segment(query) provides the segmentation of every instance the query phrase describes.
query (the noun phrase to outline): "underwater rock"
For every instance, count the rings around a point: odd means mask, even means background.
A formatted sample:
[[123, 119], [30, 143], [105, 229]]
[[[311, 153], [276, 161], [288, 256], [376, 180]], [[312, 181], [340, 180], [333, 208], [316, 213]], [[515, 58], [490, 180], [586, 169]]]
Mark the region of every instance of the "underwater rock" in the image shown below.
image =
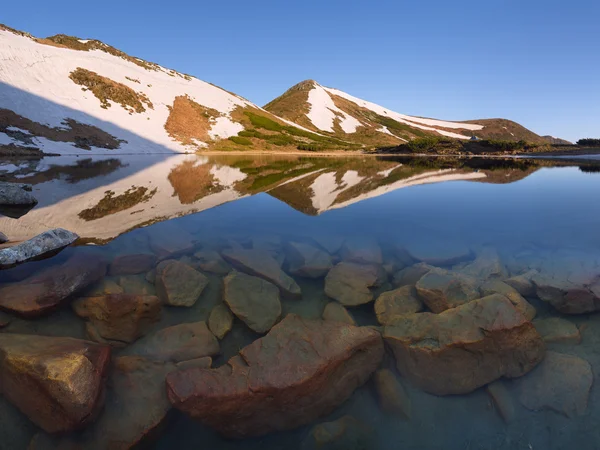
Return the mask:
[[518, 311], [522, 313], [527, 320], [533, 320], [537, 313], [536, 309], [515, 289], [509, 285], [499, 280], [492, 280], [483, 284], [480, 288], [482, 296], [487, 296], [495, 294], [501, 294], [510, 300]]
[[356, 325], [354, 318], [352, 316], [344, 306], [337, 302], [331, 302], [326, 305], [322, 315], [323, 320], [327, 320], [340, 322], [345, 323], [352, 325]]
[[0, 329], [5, 327], [7, 326], [12, 322], [13, 318], [7, 314], [4, 313], [0, 311]]
[[438, 314], [424, 313], [396, 317], [393, 323], [384, 328], [384, 339], [393, 351], [399, 372], [412, 383], [427, 392], [437, 395], [466, 394], [501, 377], [514, 378], [522, 376], [534, 368], [544, 358], [545, 344], [533, 325], [513, 305], [507, 298], [497, 294], [461, 305]]
[[175, 225], [170, 225], [166, 231], [164, 227], [157, 228], [150, 233], [149, 240], [149, 244], [151, 249], [159, 259], [174, 258], [180, 255], [192, 253], [194, 251], [196, 239], [186, 231]]
[[336, 254], [341, 248], [344, 243], [345, 239], [344, 237], [333, 235], [311, 235], [312, 239], [319, 245], [324, 249], [331, 255]]
[[85, 295], [89, 297], [94, 297], [107, 295], [112, 294], [119, 294], [124, 293], [123, 288], [113, 280], [105, 277], [100, 282], [96, 284], [89, 290], [85, 290]]
[[526, 408], [536, 411], [544, 409], [549, 409], [569, 417], [581, 416], [586, 412], [589, 395], [594, 379], [590, 364], [585, 360], [576, 356], [548, 351], [542, 363], [525, 377], [515, 381], [519, 395], [519, 400]]
[[418, 297], [414, 286], [405, 286], [383, 293], [376, 299], [374, 307], [378, 322], [383, 326], [391, 322], [395, 316], [417, 313], [423, 310], [424, 305]]
[[400, 287], [410, 285], [414, 286], [423, 276], [434, 268], [424, 263], [419, 263], [405, 268], [399, 271], [394, 275], [393, 284]]
[[587, 276], [584, 275], [581, 279], [571, 278], [569, 272], [541, 272], [536, 274], [532, 277], [532, 281], [536, 289], [536, 294], [540, 299], [549, 303], [558, 311], [564, 314], [584, 314], [600, 310], [600, 269], [598, 272]]
[[448, 309], [454, 308], [473, 300], [481, 297], [478, 287], [478, 283], [476, 279], [454, 272], [438, 268], [433, 268], [416, 283], [416, 290], [419, 296], [432, 312], [436, 313], [440, 313]]
[[363, 265], [355, 263], [341, 262], [332, 268], [325, 278], [325, 293], [331, 298], [339, 302], [345, 306], [355, 306], [368, 303], [372, 301], [374, 296], [369, 288], [381, 285], [385, 280], [386, 276], [383, 270], [380, 266], [370, 265]]
[[113, 294], [105, 296], [80, 298], [72, 303], [72, 307], [78, 316], [87, 320], [86, 325], [89, 337], [94, 341], [111, 344], [117, 346], [123, 346], [135, 341], [148, 332], [153, 323], [159, 320], [161, 313], [161, 304], [158, 297], [127, 294]]
[[552, 318], [538, 319], [533, 321], [533, 324], [542, 337], [545, 342], [551, 343], [579, 344], [581, 341], [581, 335], [579, 330], [575, 324], [562, 318], [556, 317], [550, 317]]
[[390, 369], [380, 369], [374, 375], [374, 382], [380, 407], [386, 413], [398, 415], [407, 420], [411, 420], [411, 414], [412, 408], [410, 399], [397, 377]]
[[162, 329], [139, 340], [131, 346], [126, 348], [124, 354], [143, 356], [152, 359], [167, 361], [180, 362], [216, 355], [220, 352], [220, 347], [216, 338], [208, 328], [205, 322], [196, 322], [194, 323], [185, 323]]
[[144, 276], [140, 274], [141, 275], [134, 275], [120, 276], [118, 282], [124, 293], [128, 294], [143, 295], [151, 295], [155, 296], [157, 293], [155, 285], [148, 282]]
[[106, 261], [92, 254], [77, 253], [63, 263], [43, 270], [21, 281], [0, 286], [0, 308], [26, 318], [37, 317], [48, 313], [54, 310], [71, 297], [83, 291], [89, 286], [101, 280], [105, 275], [107, 266]]
[[78, 235], [62, 228], [57, 228], [40, 234], [26, 241], [20, 243], [11, 247], [0, 249], [0, 269], [6, 268], [32, 260], [52, 255], [76, 241], [79, 237]]
[[166, 304], [173, 306], [192, 307], [197, 301], [209, 282], [206, 276], [187, 265], [175, 260], [164, 260], [156, 268], [156, 279], [155, 284], [158, 297]]
[[110, 358], [110, 347], [86, 341], [69, 338], [0, 333], [0, 392], [33, 422], [47, 432], [52, 433], [67, 432], [82, 428], [95, 419], [103, 404], [104, 396], [104, 383]]
[[383, 356], [383, 343], [380, 334], [368, 328], [352, 326], [337, 322], [304, 319], [291, 313], [266, 335], [243, 349], [225, 365], [215, 369], [192, 369], [174, 372], [167, 377], [168, 396], [174, 406], [199, 421], [229, 438], [241, 438], [266, 435], [273, 432], [293, 429], [311, 422], [330, 413], [351, 396], [354, 390], [366, 382], [379, 365]]
[[233, 271], [223, 279], [223, 298], [235, 316], [244, 322], [249, 328], [258, 333], [265, 333], [272, 328], [281, 316], [282, 310], [279, 293], [279, 289], [273, 284], [261, 278], [256, 277], [239, 272]]
[[497, 411], [505, 423], [511, 423], [515, 417], [515, 405], [511, 395], [505, 385], [504, 381], [498, 380], [486, 386], [486, 391], [491, 398]]
[[233, 315], [229, 308], [224, 304], [220, 303], [211, 310], [208, 321], [208, 326], [211, 332], [221, 341], [231, 329], [233, 324]]
[[481, 280], [496, 279], [504, 279], [509, 275], [496, 250], [490, 247], [486, 247], [476, 256], [475, 260], [470, 263], [461, 269], [460, 272], [465, 275]]
[[112, 261], [109, 267], [109, 275], [135, 275], [147, 272], [152, 269], [153, 269], [157, 259], [156, 255], [149, 253], [141, 253], [137, 254], [117, 255]]
[[27, 184], [19, 183], [0, 182], [0, 205], [21, 206], [25, 206], [34, 205], [38, 203], [37, 199], [31, 194], [32, 186]]
[[333, 266], [331, 256], [327, 253], [313, 246], [307, 244], [296, 242], [290, 242], [286, 247], [286, 252], [289, 263], [289, 271], [294, 275], [311, 278], [320, 278], [325, 276]]
[[406, 250], [413, 259], [434, 266], [441, 266], [445, 267], [453, 265], [473, 259], [473, 254], [470, 248], [452, 240], [448, 240], [441, 242], [431, 239], [426, 240], [412, 240], [405, 245]]
[[365, 238], [352, 238], [345, 241], [341, 249], [340, 254], [343, 261], [352, 262], [360, 264], [374, 264], [379, 265], [383, 264], [383, 260], [381, 248], [375, 239]]
[[536, 290], [535, 286], [532, 281], [532, 277], [538, 272], [534, 270], [531, 270], [527, 272], [519, 275], [513, 276], [502, 281], [508, 285], [515, 289], [518, 293], [524, 297], [532, 297], [536, 296]]
[[228, 274], [231, 270], [230, 266], [221, 256], [217, 251], [211, 250], [203, 250], [198, 252], [193, 255], [198, 261], [194, 264], [201, 269], [201, 270], [219, 275], [224, 275]]
[[267, 252], [263, 250], [251, 249], [242, 249], [232, 250], [224, 250], [222, 253], [223, 258], [239, 270], [246, 273], [262, 278], [274, 284], [281, 289], [282, 294], [293, 297], [297, 297], [301, 295], [301, 290], [298, 284], [282, 270], [279, 263]]
[[301, 450], [316, 450], [320, 449], [331, 450], [355, 450], [375, 448], [371, 442], [370, 435], [372, 431], [368, 426], [351, 416], [347, 415], [334, 421], [322, 423], [314, 426], [307, 437], [302, 444]]

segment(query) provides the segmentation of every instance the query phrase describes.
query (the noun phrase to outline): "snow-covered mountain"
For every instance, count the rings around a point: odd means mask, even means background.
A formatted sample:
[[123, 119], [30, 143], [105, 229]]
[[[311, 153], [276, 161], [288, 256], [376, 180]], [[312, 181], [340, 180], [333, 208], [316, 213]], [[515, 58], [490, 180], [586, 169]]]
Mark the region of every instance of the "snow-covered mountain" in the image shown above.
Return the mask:
[[365, 144], [381, 145], [386, 144], [393, 145], [416, 138], [428, 136], [448, 137], [458, 139], [469, 139], [473, 137], [510, 140], [524, 140], [543, 143], [543, 138], [514, 122], [504, 119], [488, 119], [463, 122], [455, 122], [405, 115], [368, 101], [358, 98], [339, 90], [323, 86], [313, 80], [306, 80], [292, 87], [281, 96], [267, 104], [264, 109], [312, 130]]

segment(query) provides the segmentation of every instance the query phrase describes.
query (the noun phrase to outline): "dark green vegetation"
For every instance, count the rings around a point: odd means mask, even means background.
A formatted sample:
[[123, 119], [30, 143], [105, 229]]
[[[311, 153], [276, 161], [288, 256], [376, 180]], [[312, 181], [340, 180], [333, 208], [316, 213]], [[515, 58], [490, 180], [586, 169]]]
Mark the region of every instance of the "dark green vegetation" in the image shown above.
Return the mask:
[[102, 108], [107, 109], [111, 106], [109, 100], [121, 105], [125, 109], [131, 113], [141, 113], [146, 111], [144, 104], [149, 108], [153, 110], [153, 105], [145, 94], [136, 92], [129, 87], [93, 72], [82, 68], [78, 68], [70, 74], [70, 79], [79, 85], [83, 86], [88, 89], [100, 100]]
[[430, 137], [426, 137], [413, 140], [395, 147], [380, 148], [379, 153], [422, 154], [447, 154], [466, 155], [506, 154], [533, 153], [551, 151], [550, 144], [539, 144], [523, 141], [485, 140], [469, 141], [465, 141], [446, 138]]
[[111, 191], [106, 191], [105, 196], [93, 207], [81, 211], [78, 215], [81, 219], [88, 221], [99, 219], [118, 212], [126, 210], [136, 205], [147, 201], [152, 198], [157, 191], [157, 189], [148, 192], [148, 188], [133, 186], [121, 195], [115, 196], [115, 192]]
[[586, 139], [581, 139], [577, 141], [577, 145], [582, 146], [600, 146], [600, 139], [590, 138], [584, 138]]

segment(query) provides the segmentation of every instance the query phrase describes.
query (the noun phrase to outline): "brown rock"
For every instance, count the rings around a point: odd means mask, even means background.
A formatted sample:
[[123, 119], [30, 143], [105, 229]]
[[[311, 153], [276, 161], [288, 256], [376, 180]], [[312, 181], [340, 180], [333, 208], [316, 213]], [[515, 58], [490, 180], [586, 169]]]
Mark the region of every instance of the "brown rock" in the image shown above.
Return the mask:
[[524, 318], [506, 297], [495, 295], [470, 302], [439, 314], [421, 313], [408, 316], [398, 316], [394, 323], [384, 328], [384, 338], [393, 350], [399, 372], [414, 384], [427, 392], [438, 395], [463, 394], [470, 392], [501, 377], [513, 378], [522, 376], [535, 367], [543, 358], [545, 350], [544, 342], [531, 323]]
[[151, 253], [142, 253], [138, 254], [134, 254], [120, 255], [115, 257], [109, 267], [109, 275], [134, 275], [147, 272], [153, 268], [157, 259], [155, 255]]
[[171, 373], [167, 379], [168, 395], [173, 405], [177, 408], [227, 437], [240, 438], [265, 435], [273, 432], [292, 429], [311, 422], [331, 412], [351, 395], [355, 389], [365, 383], [380, 363], [383, 355], [383, 344], [380, 335], [375, 331], [362, 327], [355, 327], [337, 322], [304, 319], [295, 315], [289, 315], [265, 336], [241, 350], [240, 355], [231, 359], [228, 364], [217, 369], [192, 369]]
[[279, 320], [282, 310], [279, 294], [279, 289], [273, 284], [261, 278], [251, 276], [241, 272], [233, 271], [223, 279], [223, 283], [224, 287], [223, 298], [233, 313], [250, 328], [257, 333], [264, 333], [271, 329], [275, 323]]
[[194, 368], [200, 368], [207, 369], [211, 368], [212, 364], [212, 357], [203, 357], [201, 358], [195, 359], [187, 361], [183, 361], [175, 364], [178, 370], [184, 370]]
[[536, 309], [528, 302], [522, 296], [518, 291], [509, 285], [499, 280], [492, 280], [494, 281], [489, 281], [483, 284], [480, 289], [483, 296], [487, 296], [495, 294], [495, 293], [500, 294], [506, 297], [512, 302], [516, 309], [524, 315], [527, 320], [533, 320], [537, 313]]
[[72, 338], [51, 337], [2, 333], [0, 337], [0, 389], [2, 394], [36, 424], [47, 432], [52, 433], [66, 432], [81, 428], [93, 421], [102, 407], [104, 398], [104, 381], [110, 358], [110, 347]]
[[119, 283], [124, 293], [130, 294], [141, 295], [156, 295], [156, 290], [155, 286], [147, 281], [144, 276], [140, 275], [131, 275], [129, 276], [123, 276], [119, 277]]
[[414, 265], [407, 267], [397, 272], [394, 277], [393, 284], [400, 287], [410, 285], [414, 286], [420, 279], [432, 269], [432, 267], [423, 263], [419, 263]]
[[353, 417], [348, 415], [334, 421], [322, 423], [314, 426], [309, 435], [302, 445], [302, 450], [315, 450], [319, 449], [332, 450], [354, 450], [375, 448], [370, 440], [371, 429], [364, 424]]
[[142, 296], [127, 294], [113, 294], [105, 296], [82, 298], [73, 302], [72, 306], [78, 316], [88, 320], [86, 325], [90, 338], [98, 342], [110, 343], [119, 347], [135, 341], [146, 333], [154, 322], [159, 320], [161, 313], [161, 302], [156, 296]]
[[466, 246], [452, 240], [448, 240], [441, 242], [429, 239], [430, 240], [413, 240], [406, 245], [406, 249], [412, 258], [430, 265], [437, 266], [451, 266], [472, 259], [473, 257], [472, 251]]
[[289, 271], [294, 275], [311, 278], [320, 278], [325, 276], [333, 266], [331, 258], [329, 254], [313, 246], [307, 244], [296, 242], [290, 242], [286, 248], [287, 258], [289, 262]]
[[506, 267], [502, 262], [496, 250], [490, 247], [486, 247], [479, 253], [474, 261], [464, 267], [460, 272], [468, 276], [476, 278], [480, 280], [497, 279], [502, 279], [506, 278], [508, 273]]
[[345, 323], [352, 325], [357, 325], [354, 319], [347, 309], [339, 303], [335, 302], [329, 302], [326, 306], [322, 315], [323, 320], [327, 320]]
[[511, 423], [515, 417], [515, 406], [511, 395], [506, 388], [502, 379], [489, 384], [486, 388], [487, 393], [489, 394], [500, 416], [501, 416], [505, 423]]
[[0, 329], [5, 327], [7, 326], [12, 322], [13, 318], [7, 314], [4, 313], [0, 311]]
[[195, 253], [194, 256], [198, 261], [196, 264], [201, 270], [219, 275], [224, 275], [228, 274], [231, 270], [230, 266], [221, 256], [217, 251], [211, 250], [204, 250]]
[[371, 302], [373, 299], [373, 294], [370, 289], [382, 284], [385, 278], [385, 273], [380, 266], [355, 264], [355, 263], [341, 262], [331, 269], [325, 279], [325, 294], [346, 306], [355, 306]]
[[480, 294], [477, 281], [470, 277], [457, 273], [437, 268], [433, 268], [416, 283], [416, 290], [419, 296], [432, 312], [439, 313], [451, 308], [459, 306], [475, 299], [480, 298]]
[[54, 310], [71, 297], [83, 291], [104, 277], [106, 272], [106, 262], [89, 254], [80, 253], [74, 255], [62, 264], [50, 267], [19, 282], [2, 285], [0, 289], [0, 308], [27, 318], [36, 317], [46, 314]]
[[243, 250], [224, 250], [222, 253], [223, 258], [241, 271], [264, 279], [274, 284], [281, 289], [282, 294], [290, 296], [300, 296], [301, 292], [300, 288], [294, 280], [281, 270], [280, 264], [268, 253], [262, 250], [251, 249], [251, 250], [241, 249]]
[[224, 304], [220, 303], [213, 308], [209, 316], [208, 322], [208, 326], [211, 332], [221, 341], [225, 336], [231, 329], [233, 324], [233, 315], [228, 307]]
[[119, 294], [124, 293], [123, 288], [112, 279], [105, 278], [94, 286], [91, 290], [86, 290], [84, 295], [91, 297], [102, 296], [112, 294]]
[[190, 307], [194, 305], [208, 284], [209, 282], [206, 276], [185, 264], [174, 260], [164, 260], [156, 267], [156, 289], [158, 297], [166, 304], [173, 306], [179, 306]]
[[377, 299], [374, 306], [378, 321], [381, 325], [385, 325], [391, 322], [395, 316], [411, 314], [419, 312], [423, 310], [423, 303], [418, 299], [416, 291], [413, 286], [404, 286], [400, 288], [382, 293]]
[[525, 273], [520, 275], [516, 275], [510, 278], [508, 278], [503, 282], [512, 287], [520, 294], [525, 297], [534, 297], [536, 294], [536, 290], [535, 286], [532, 281], [532, 277], [538, 272], [534, 270]]
[[537, 296], [542, 300], [548, 302], [558, 311], [564, 314], [582, 314], [596, 311], [600, 309], [600, 282], [592, 277], [588, 279], [574, 281], [569, 275], [569, 273], [558, 272], [543, 272], [535, 274], [531, 279], [536, 289]]
[[380, 247], [376, 240], [368, 238], [354, 238], [345, 240], [340, 253], [343, 260], [348, 262], [352, 262], [360, 264], [374, 264], [379, 265], [383, 264], [382, 252]]
[[549, 409], [570, 417], [579, 416], [585, 414], [590, 390], [593, 383], [593, 374], [590, 364], [585, 360], [575, 356], [548, 351], [542, 363], [528, 375], [516, 381], [521, 403], [527, 408], [535, 411], [545, 409]]
[[579, 330], [576, 325], [569, 321], [558, 317], [551, 317], [553, 318], [539, 319], [532, 322], [546, 343], [555, 343], [578, 344], [581, 342], [581, 335]]
[[377, 371], [374, 375], [374, 381], [380, 406], [385, 413], [396, 414], [410, 421], [412, 408], [410, 399], [394, 373], [388, 369], [383, 369]]
[[162, 329], [151, 335], [149, 335], [138, 341], [133, 345], [125, 350], [126, 354], [140, 355], [152, 359], [177, 362], [185, 361], [218, 354], [220, 350], [219, 344], [216, 338], [210, 331], [205, 322], [197, 322], [195, 323], [185, 323]]

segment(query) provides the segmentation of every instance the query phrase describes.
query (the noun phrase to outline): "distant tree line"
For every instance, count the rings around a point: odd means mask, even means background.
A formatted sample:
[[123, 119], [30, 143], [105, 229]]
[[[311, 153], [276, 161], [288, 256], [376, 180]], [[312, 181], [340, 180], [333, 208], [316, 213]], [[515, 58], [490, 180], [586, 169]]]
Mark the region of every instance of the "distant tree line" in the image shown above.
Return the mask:
[[584, 146], [600, 146], [600, 139], [587, 138], [585, 139], [581, 139], [577, 141], [577, 145]]

